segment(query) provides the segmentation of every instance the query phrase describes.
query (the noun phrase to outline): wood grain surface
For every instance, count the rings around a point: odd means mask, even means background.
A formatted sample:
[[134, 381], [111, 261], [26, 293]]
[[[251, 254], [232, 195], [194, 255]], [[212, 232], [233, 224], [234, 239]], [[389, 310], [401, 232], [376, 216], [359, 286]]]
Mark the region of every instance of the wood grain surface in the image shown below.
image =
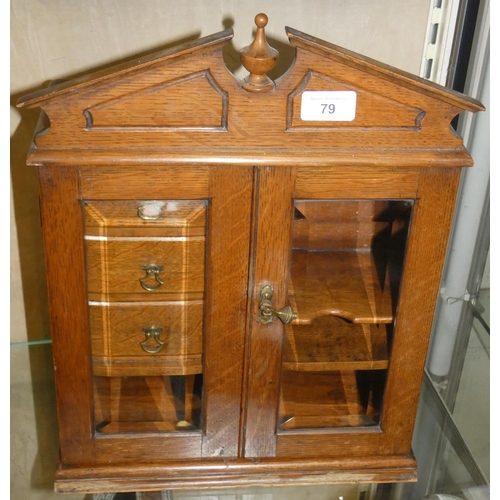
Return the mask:
[[405, 456], [394, 458], [374, 455], [363, 459], [356, 458], [330, 459], [291, 459], [286, 462], [276, 459], [247, 460], [237, 459], [230, 462], [211, 459], [201, 472], [195, 462], [189, 463], [172, 461], [167, 465], [155, 462], [128, 467], [112, 465], [94, 467], [74, 466], [59, 468], [56, 474], [57, 479], [56, 490], [60, 492], [143, 491], [173, 489], [191, 489], [195, 486], [201, 488], [223, 488], [245, 486], [276, 486], [285, 484], [304, 485], [344, 483], [370, 483], [377, 479], [383, 482], [408, 481], [416, 481], [416, 465], [413, 456]]
[[258, 317], [260, 294], [264, 285], [272, 285], [274, 292], [274, 306], [278, 309], [286, 305], [291, 250], [292, 200], [295, 177], [295, 168], [285, 169], [267, 167], [260, 168], [256, 180], [255, 197], [256, 223], [252, 254], [254, 273], [253, 289], [251, 293], [252, 301], [251, 316], [249, 320], [251, 328], [247, 355], [248, 359], [248, 373], [246, 399], [244, 450], [244, 457], [273, 457], [276, 452], [276, 434], [284, 325], [277, 319], [267, 324], [260, 323]]
[[114, 201], [84, 201], [85, 234], [93, 236], [108, 236], [177, 237], [206, 236], [206, 201], [176, 200], [151, 200]]
[[77, 463], [92, 455], [89, 440], [92, 429], [92, 389], [89, 334], [87, 307], [85, 267], [82, 215], [79, 197], [78, 171], [72, 168], [58, 167], [42, 167], [39, 171], [40, 185], [42, 194], [40, 204], [44, 240], [54, 362], [61, 461], [65, 463]]
[[393, 349], [384, 405], [389, 410], [383, 413], [381, 425], [388, 435], [384, 448], [387, 453], [409, 453], [423, 372], [442, 271], [460, 176], [460, 171], [451, 169], [430, 169], [422, 171], [416, 205], [411, 227], [398, 311], [395, 327]]
[[293, 322], [298, 325], [310, 325], [316, 318], [327, 315], [339, 316], [354, 323], [390, 323], [393, 319], [391, 308], [392, 304], [388, 275], [384, 274], [383, 281], [380, 282], [374, 257], [370, 252], [343, 251], [333, 252], [308, 252], [295, 249], [292, 254], [291, 279], [289, 291], [289, 300], [298, 317]]
[[206, 312], [204, 373], [205, 379], [204, 431], [202, 457], [237, 457], [239, 450], [244, 351], [246, 332], [246, 314], [248, 291], [248, 257], [250, 249], [250, 217], [252, 206], [253, 172], [251, 168], [236, 169], [223, 166], [211, 169], [210, 184], [210, 201], [207, 252]]
[[[168, 182], [165, 182], [165, 166], [157, 164], [142, 166], [136, 155], [133, 161], [134, 168], [126, 168], [108, 165], [116, 162], [110, 161], [106, 167], [90, 167], [86, 165], [95, 163], [96, 155], [86, 160], [84, 151], [79, 153], [77, 164], [80, 168], [80, 181], [82, 198], [86, 200], [102, 199], [107, 200], [182, 200], [203, 199], [207, 197], [209, 182], [209, 169], [203, 166], [195, 166], [189, 169], [175, 164], [168, 166]], [[71, 163], [71, 153], [67, 152], [64, 158], [64, 163]]]
[[[109, 304], [93, 303], [89, 306], [93, 365], [93, 375], [122, 376], [168, 375], [184, 375], [202, 372], [203, 332], [203, 301], [187, 301], [185, 302], [158, 302], [149, 304], [130, 302], [122, 303], [118, 302]], [[155, 326], [162, 329], [158, 339], [164, 343], [158, 353], [146, 352], [140, 344], [146, 341], [144, 327]], [[152, 350], [160, 346], [152, 340], [144, 345]]]
[[286, 332], [282, 364], [283, 370], [312, 371], [357, 370], [382, 369], [387, 368], [389, 359], [388, 342], [388, 336], [385, 325], [356, 324], [346, 321], [341, 318], [327, 316], [317, 319], [310, 325], [299, 325], [291, 324], [286, 327]]
[[[227, 70], [223, 62], [222, 49], [230, 40], [232, 32], [225, 32], [201, 39], [188, 47], [154, 55], [143, 61], [137, 61], [66, 84], [20, 99], [18, 106], [41, 107], [50, 118], [51, 128], [37, 138], [37, 149], [31, 154], [31, 162], [47, 161], [55, 150], [63, 147], [68, 150], [93, 149], [95, 161], [100, 157], [99, 150], [110, 159], [133, 154], [132, 149], [166, 150], [177, 157], [190, 154], [193, 161], [205, 161], [217, 151], [233, 164], [257, 153], [274, 156], [281, 150], [301, 154], [304, 162], [314, 154], [317, 165], [326, 161], [346, 163], [349, 154], [356, 162], [356, 152], [386, 164], [410, 145], [414, 155], [413, 166], [421, 165], [425, 156], [436, 159], [459, 166], [470, 164], [461, 140], [450, 129], [450, 121], [463, 110], [476, 111], [484, 109], [479, 102], [423, 80], [292, 29], [286, 29], [291, 42], [297, 49], [297, 56], [293, 66], [272, 92], [256, 93], [247, 92]], [[334, 130], [317, 121], [311, 129], [303, 126], [287, 128], [287, 123], [296, 123], [296, 108], [307, 85], [314, 89], [347, 89], [359, 93], [359, 112], [353, 122], [338, 122]], [[212, 123], [224, 123], [225, 107], [220, 105], [221, 94], [227, 93], [227, 130], [214, 127], [204, 130], [212, 121], [193, 121], [193, 113], [187, 113], [193, 95], [208, 95], [208, 100], [202, 104], [209, 107], [200, 116], [219, 116]], [[111, 114], [114, 122], [141, 124], [139, 128], [114, 126], [100, 129], [89, 128], [83, 111], [97, 106]], [[168, 115], [177, 117], [172, 126], [162, 127], [157, 124], [168, 123], [165, 108], [165, 88], [177, 90], [168, 97]], [[143, 117], [135, 108], [129, 109], [132, 95], [138, 102], [148, 97]], [[205, 78], [194, 78], [201, 71], [210, 73], [210, 82]], [[406, 158], [399, 157], [398, 165], [408, 165]], [[190, 85], [173, 85], [187, 78]], [[264, 108], [266, 118], [261, 120], [261, 112]], [[305, 84], [306, 75], [314, 75]]]
[[[121, 294], [161, 295], [167, 297], [171, 294], [188, 294], [192, 292], [203, 292], [205, 271], [205, 237], [159, 237], [155, 238], [118, 236], [90, 237], [86, 236], [85, 242], [87, 259], [89, 300], [109, 300], [109, 295], [113, 295], [116, 301]], [[162, 270], [158, 272], [158, 278], [163, 284], [152, 275], [148, 276], [145, 269], [149, 265], [155, 265]], [[153, 288], [153, 290], [145, 289], [143, 285]]]

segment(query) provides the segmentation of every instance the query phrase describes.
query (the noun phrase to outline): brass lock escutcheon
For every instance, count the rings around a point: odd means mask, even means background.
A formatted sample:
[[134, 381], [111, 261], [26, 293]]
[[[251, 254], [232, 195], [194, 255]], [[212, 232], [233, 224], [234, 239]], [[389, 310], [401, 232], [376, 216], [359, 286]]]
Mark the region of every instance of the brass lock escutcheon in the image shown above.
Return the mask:
[[285, 305], [282, 309], [276, 310], [273, 305], [274, 289], [269, 285], [265, 285], [262, 289], [260, 294], [259, 311], [258, 322], [265, 324], [272, 322], [275, 318], [279, 318], [283, 324], [287, 324], [297, 317], [290, 305]]
[[163, 330], [161, 327], [155, 325], [151, 325], [142, 329], [145, 334], [145, 340], [140, 343], [141, 347], [145, 352], [152, 353], [158, 353], [163, 347], [165, 343], [159, 339], [159, 336]]
[[[141, 269], [146, 271], [146, 275], [139, 280], [141, 285], [145, 290], [150, 291], [156, 291], [160, 289], [164, 284], [164, 283], [159, 276], [159, 273], [163, 270], [163, 266], [160, 266], [153, 263], [142, 267]], [[151, 278], [152, 275], [157, 284], [150, 284], [146, 282]]]

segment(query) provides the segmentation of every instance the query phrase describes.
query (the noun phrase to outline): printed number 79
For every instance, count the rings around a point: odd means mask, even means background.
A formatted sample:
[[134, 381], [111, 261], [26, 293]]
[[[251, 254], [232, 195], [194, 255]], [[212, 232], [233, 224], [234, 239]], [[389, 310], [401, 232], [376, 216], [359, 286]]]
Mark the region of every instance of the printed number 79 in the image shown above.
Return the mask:
[[332, 102], [331, 104], [321, 104], [322, 108], [322, 114], [326, 113], [325, 112], [326, 110], [329, 114], [333, 114], [335, 111], [335, 106]]

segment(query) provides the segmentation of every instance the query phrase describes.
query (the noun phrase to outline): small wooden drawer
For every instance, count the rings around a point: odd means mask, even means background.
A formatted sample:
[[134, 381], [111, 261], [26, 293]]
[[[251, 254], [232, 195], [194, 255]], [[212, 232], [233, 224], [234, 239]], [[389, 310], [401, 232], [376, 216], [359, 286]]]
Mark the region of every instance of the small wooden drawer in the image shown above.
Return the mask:
[[129, 200], [125, 201], [84, 201], [85, 234], [95, 236], [140, 236], [145, 237], [157, 236], [184, 237], [205, 236], [206, 228], [206, 222], [207, 202], [203, 200]]
[[205, 237], [206, 228], [207, 202], [203, 200], [129, 200], [125, 201], [84, 201], [85, 235], [89, 300], [104, 301], [112, 300], [131, 301], [202, 299], [204, 289]]
[[[182, 237], [158, 237], [151, 239], [136, 237], [108, 237], [86, 236], [86, 248], [89, 300], [105, 301], [112, 300], [128, 301], [135, 300], [179, 300], [203, 298], [204, 284], [205, 242], [204, 236]], [[155, 273], [147, 273], [151, 265], [155, 268]]]
[[[189, 302], [171, 302], [150, 304], [118, 303], [90, 303], [90, 316], [93, 368], [94, 376], [131, 376], [184, 375], [202, 373], [203, 301], [191, 301]], [[156, 340], [153, 334], [148, 337], [147, 332], [157, 332]]]

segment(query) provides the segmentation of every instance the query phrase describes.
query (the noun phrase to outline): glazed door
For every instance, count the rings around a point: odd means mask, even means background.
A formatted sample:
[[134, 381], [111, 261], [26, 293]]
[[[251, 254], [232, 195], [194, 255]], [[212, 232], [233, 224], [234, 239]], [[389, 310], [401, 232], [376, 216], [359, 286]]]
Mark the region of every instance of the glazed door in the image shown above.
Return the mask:
[[[430, 220], [434, 220], [433, 230], [441, 233], [441, 223], [448, 226], [450, 213], [440, 213], [439, 197], [426, 192], [426, 182], [421, 183], [421, 199], [416, 191], [420, 173], [410, 169], [370, 169], [342, 167], [337, 169], [305, 168], [264, 168], [259, 172], [258, 219], [256, 237], [256, 278], [253, 297], [250, 364], [246, 421], [245, 456], [354, 458], [409, 454], [413, 421], [411, 416], [417, 400], [428, 334], [417, 311], [428, 308], [435, 298], [419, 284], [410, 279], [417, 273], [434, 272], [431, 239], [427, 248], [419, 242]], [[426, 258], [417, 250], [419, 246], [429, 253]]]
[[[236, 457], [238, 453], [239, 426], [247, 292], [252, 178], [250, 169], [213, 168], [135, 167], [128, 172], [116, 168], [46, 169], [41, 173], [48, 192], [44, 200], [44, 223], [54, 227], [47, 242], [48, 268], [57, 268], [58, 278], [50, 280], [52, 304], [56, 308], [54, 332], [60, 338], [55, 344], [56, 377], [60, 397], [61, 451], [63, 464], [90, 461], [97, 463], [211, 457]], [[56, 282], [74, 285], [72, 292], [65, 292]]]

